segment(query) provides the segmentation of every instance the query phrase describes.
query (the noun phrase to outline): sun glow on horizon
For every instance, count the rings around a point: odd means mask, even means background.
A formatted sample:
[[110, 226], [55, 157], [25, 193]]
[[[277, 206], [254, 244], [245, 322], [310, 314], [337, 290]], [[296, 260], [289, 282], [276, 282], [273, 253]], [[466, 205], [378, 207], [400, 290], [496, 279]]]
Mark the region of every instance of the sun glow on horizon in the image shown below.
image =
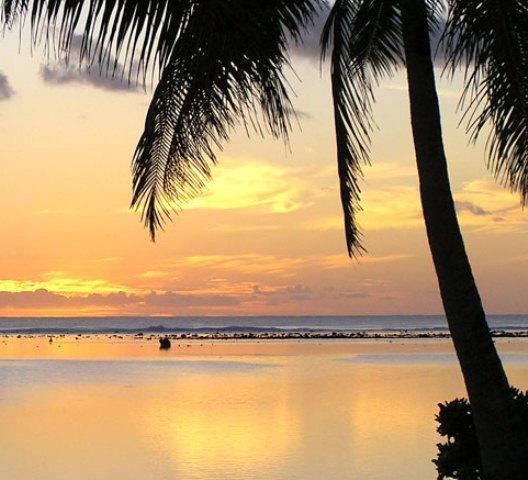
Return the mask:
[[[213, 179], [201, 195], [186, 203], [152, 245], [135, 212], [130, 212], [130, 159], [143, 123], [150, 94], [87, 81], [53, 82], [43, 74], [38, 59], [18, 50], [18, 38], [3, 41], [4, 63], [1, 68], [13, 86], [14, 95], [0, 103], [3, 159], [0, 189], [4, 205], [3, 233], [0, 237], [0, 315], [198, 315], [440, 313], [442, 309], [425, 236], [408, 117], [407, 93], [403, 74], [383, 83], [377, 91], [376, 117], [380, 129], [373, 134], [372, 166], [365, 166], [359, 221], [368, 253], [357, 260], [347, 258], [335, 162], [335, 139], [328, 74], [320, 75], [317, 64], [305, 58], [293, 58], [301, 83], [293, 79], [301, 127], [293, 130], [288, 147], [269, 138], [248, 137], [241, 128], [218, 154], [219, 166], [212, 169]], [[495, 182], [483, 166], [483, 145], [473, 149], [457, 125], [456, 104], [461, 82], [455, 78], [454, 82], [439, 81], [454, 195], [468, 248], [488, 310], [498, 313], [527, 312], [528, 304], [521, 286], [527, 281], [527, 217], [517, 198]], [[32, 141], [27, 143], [26, 132], [32, 131]]]

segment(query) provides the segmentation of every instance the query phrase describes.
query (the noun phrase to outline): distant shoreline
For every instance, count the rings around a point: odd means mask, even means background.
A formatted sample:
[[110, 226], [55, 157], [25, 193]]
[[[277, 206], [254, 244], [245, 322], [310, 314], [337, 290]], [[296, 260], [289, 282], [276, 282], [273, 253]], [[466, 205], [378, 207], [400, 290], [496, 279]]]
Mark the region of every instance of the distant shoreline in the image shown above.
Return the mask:
[[[87, 332], [83, 333], [75, 332], [67, 333], [63, 332], [57, 333], [23, 333], [19, 332], [11, 333], [4, 332], [0, 333], [0, 337], [7, 338], [63, 338], [67, 337], [80, 338], [101, 337], [121, 339], [126, 338], [149, 340], [155, 340], [166, 337], [172, 340], [300, 340], [305, 339], [309, 340], [340, 339], [360, 340], [365, 339], [447, 339], [451, 337], [449, 332], [438, 332], [408, 331], [404, 330], [395, 332], [354, 331], [302, 332], [216, 332], [186, 333], [152, 332], [125, 333], [119, 332]], [[509, 331], [497, 330], [491, 330], [492, 338], [528, 338], [528, 330]]]

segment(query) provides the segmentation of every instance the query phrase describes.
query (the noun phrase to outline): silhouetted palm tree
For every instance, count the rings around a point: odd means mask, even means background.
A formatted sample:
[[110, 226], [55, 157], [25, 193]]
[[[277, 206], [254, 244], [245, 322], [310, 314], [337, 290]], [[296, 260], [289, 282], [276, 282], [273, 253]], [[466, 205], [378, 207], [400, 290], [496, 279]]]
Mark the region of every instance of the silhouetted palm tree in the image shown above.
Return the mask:
[[[448, 69], [465, 68], [467, 85], [464, 95], [470, 131], [475, 139], [486, 126], [491, 126], [488, 154], [489, 164], [496, 176], [510, 189], [520, 192], [523, 204], [528, 200], [528, 6], [525, 0], [335, 0], [324, 31], [324, 46], [331, 54], [339, 175], [349, 255], [361, 254], [360, 234], [356, 222], [360, 194], [361, 162], [369, 162], [369, 141], [374, 83], [403, 66], [407, 71], [412, 123], [424, 217], [445, 311], [473, 410], [487, 480], [517, 480], [528, 478], [528, 435], [513, 412], [507, 379], [491, 337], [458, 224], [448, 177], [429, 36], [439, 21], [444, 2], [450, 6], [444, 38]], [[78, 46], [81, 59], [107, 73], [142, 79], [149, 69], [161, 74], [134, 158], [134, 187], [133, 206], [140, 209], [153, 238], [174, 207], [199, 192], [210, 175], [210, 164], [216, 162], [215, 152], [237, 124], [279, 137], [289, 133], [291, 107], [283, 71], [288, 67], [287, 44], [298, 40], [325, 2], [321, 0], [114, 0], [3, 0], [4, 21], [10, 25], [20, 14], [29, 13], [36, 42], [40, 35], [66, 53]], [[121, 72], [116, 59], [125, 57], [127, 68]], [[73, 41], [78, 30], [81, 40], [80, 47]]]

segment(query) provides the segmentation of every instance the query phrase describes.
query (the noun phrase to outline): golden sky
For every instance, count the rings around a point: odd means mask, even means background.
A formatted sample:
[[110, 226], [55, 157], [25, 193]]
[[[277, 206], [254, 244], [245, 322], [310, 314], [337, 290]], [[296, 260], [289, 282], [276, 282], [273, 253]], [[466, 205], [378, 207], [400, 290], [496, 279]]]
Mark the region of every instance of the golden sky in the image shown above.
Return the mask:
[[[404, 75], [382, 82], [377, 92], [376, 116], [378, 127], [373, 136], [372, 166], [364, 168], [362, 225], [368, 254], [357, 262], [346, 256], [339, 201], [329, 80], [325, 68], [321, 76], [316, 56], [295, 54], [293, 62], [301, 82], [292, 76], [300, 125], [293, 130], [289, 149], [283, 143], [238, 132], [219, 155], [220, 166], [214, 169], [214, 180], [204, 195], [188, 204], [153, 245], [137, 214], [128, 209], [131, 196], [130, 161], [144, 121], [151, 93], [63, 68], [30, 49], [14, 32], [0, 42], [0, 68], [11, 88], [0, 77], [0, 197], [2, 205], [2, 232], [0, 236], [0, 316], [66, 315], [375, 314], [442, 313], [419, 204]], [[445, 138], [453, 186], [468, 250], [489, 313], [526, 313], [528, 305], [524, 286], [528, 282], [527, 213], [522, 211], [516, 196], [501, 188], [485, 170], [483, 145], [470, 146], [455, 111], [462, 84], [459, 79], [439, 82]]]

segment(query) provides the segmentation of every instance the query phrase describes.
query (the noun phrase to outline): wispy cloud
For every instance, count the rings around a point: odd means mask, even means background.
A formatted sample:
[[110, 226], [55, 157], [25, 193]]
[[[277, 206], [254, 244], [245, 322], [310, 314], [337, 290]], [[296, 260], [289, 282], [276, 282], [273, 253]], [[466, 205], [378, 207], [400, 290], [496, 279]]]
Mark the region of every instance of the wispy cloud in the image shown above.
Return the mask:
[[474, 215], [481, 216], [486, 216], [492, 213], [470, 201], [455, 201], [455, 206], [458, 212], [469, 212]]
[[[520, 206], [518, 195], [510, 192], [491, 180], [480, 179], [465, 183], [454, 195], [460, 224], [466, 227], [491, 230], [498, 233], [507, 232], [526, 224], [528, 218]], [[358, 216], [360, 225], [364, 230], [369, 231], [424, 228], [424, 224], [418, 188], [406, 185], [384, 185], [377, 182], [375, 188], [369, 187], [365, 191], [362, 203], [363, 209]], [[318, 230], [343, 230], [343, 217], [338, 215], [317, 218], [304, 224], [303, 228]], [[387, 179], [383, 175], [387, 172], [380, 172], [380, 179]]]
[[169, 274], [165, 271], [157, 270], [150, 270], [142, 273], [138, 275], [138, 278], [145, 279], [156, 279], [165, 277]]
[[92, 262], [97, 263], [112, 263], [121, 261], [125, 258], [117, 256], [113, 256], [111, 257], [105, 257], [99, 258], [92, 260]]
[[419, 201], [419, 193], [416, 187], [404, 185], [396, 185], [373, 188], [369, 188], [366, 192], [362, 203], [363, 209], [359, 215], [359, 223], [364, 229], [373, 231], [378, 230], [419, 228], [423, 227], [423, 222], [422, 213]]
[[[312, 268], [323, 270], [346, 268], [353, 265], [353, 261], [344, 254], [327, 255], [281, 256], [257, 254], [241, 254], [239, 255], [208, 255], [183, 257], [176, 260], [172, 263], [172, 268], [179, 268], [186, 267], [196, 269], [200, 268], [218, 272], [235, 272], [249, 274], [269, 274], [279, 277], [283, 275], [292, 276], [301, 269]], [[366, 255], [362, 257], [361, 264], [379, 264], [403, 260], [411, 256], [403, 253], [396, 253], [382, 256]]]
[[[384, 264], [411, 258], [413, 255], [402, 253], [394, 253], [396, 254], [380, 255], [382, 256], [365, 255], [360, 258], [360, 262], [362, 265], [375, 264]], [[323, 268], [331, 269], [336, 268], [341, 268], [351, 264], [348, 258], [343, 255], [328, 255], [320, 258], [320, 263]]]
[[318, 192], [309, 180], [304, 179], [295, 168], [242, 159], [226, 159], [214, 173], [214, 180], [209, 186], [208, 190], [198, 197], [190, 201], [184, 208], [189, 209], [217, 209], [221, 210], [234, 209], [257, 208], [270, 213], [287, 213], [302, 209], [311, 205]]
[[8, 100], [9, 99], [13, 97], [15, 93], [11, 85], [7, 76], [1, 72], [0, 73], [0, 101]]
[[280, 257], [272, 255], [256, 254], [240, 254], [236, 255], [199, 255], [183, 257], [175, 260], [172, 264], [173, 267], [179, 267], [202, 268], [214, 271], [236, 271], [248, 274], [272, 274], [277, 275], [283, 273], [291, 274], [293, 268], [299, 267], [305, 263], [303, 258]]
[[64, 272], [50, 272], [41, 276], [42, 278], [38, 280], [24, 280], [0, 279], [0, 291], [14, 293], [29, 291], [45, 290], [51, 293], [78, 294], [85, 294], [89, 293], [106, 294], [119, 292], [128, 290], [125, 286], [117, 284], [101, 279], [81, 279], [70, 276]]
[[484, 229], [498, 233], [505, 233], [524, 226], [528, 220], [526, 213], [521, 207], [518, 194], [512, 193], [492, 180], [480, 179], [465, 183], [461, 190], [455, 194], [460, 220], [463, 225], [480, 229]]
[[365, 181], [368, 183], [372, 181], [385, 181], [397, 179], [412, 178], [417, 178], [417, 173], [416, 168], [413, 167], [392, 162], [377, 161], [370, 166], [364, 167]]

